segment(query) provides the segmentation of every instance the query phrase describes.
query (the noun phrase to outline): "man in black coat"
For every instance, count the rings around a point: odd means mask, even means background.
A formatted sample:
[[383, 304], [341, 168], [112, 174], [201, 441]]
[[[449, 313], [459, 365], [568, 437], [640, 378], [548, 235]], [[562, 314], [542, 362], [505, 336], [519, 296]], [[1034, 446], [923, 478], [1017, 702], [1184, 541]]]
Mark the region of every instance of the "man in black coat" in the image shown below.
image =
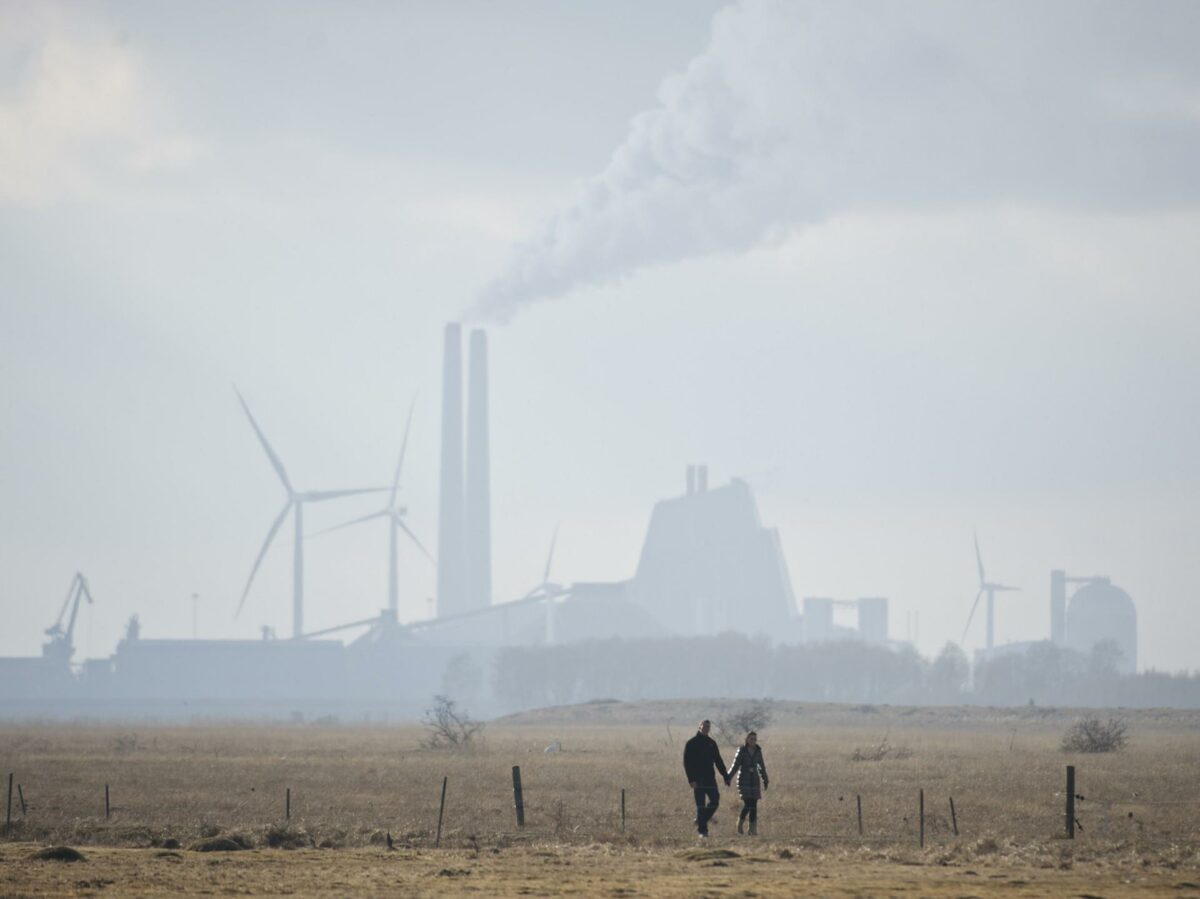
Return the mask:
[[706, 839], [708, 835], [708, 824], [719, 805], [719, 794], [714, 771], [720, 774], [728, 787], [730, 777], [716, 742], [708, 736], [712, 723], [706, 719], [700, 723], [697, 734], [687, 741], [684, 748], [683, 763], [688, 782], [693, 791], [697, 811], [695, 821], [700, 839]]

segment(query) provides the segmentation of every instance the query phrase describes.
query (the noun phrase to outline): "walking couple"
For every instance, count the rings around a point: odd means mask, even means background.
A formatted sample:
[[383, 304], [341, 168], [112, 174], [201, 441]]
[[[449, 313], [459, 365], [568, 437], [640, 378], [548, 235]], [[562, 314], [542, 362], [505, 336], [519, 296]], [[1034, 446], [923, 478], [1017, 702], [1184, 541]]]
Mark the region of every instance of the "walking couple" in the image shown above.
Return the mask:
[[720, 800], [715, 774], [719, 773], [728, 787], [736, 775], [738, 792], [743, 803], [737, 828], [739, 834], [744, 832], [745, 822], [749, 819], [749, 834], [757, 834], [757, 803], [769, 783], [761, 748], [757, 743], [757, 734], [753, 731], [747, 734], [744, 744], [737, 749], [732, 767], [726, 768], [716, 742], [709, 735], [712, 723], [706, 718], [700, 723], [697, 734], [685, 744], [683, 763], [689, 786], [693, 789], [696, 808], [695, 822], [700, 839], [707, 839], [709, 823], [718, 808]]

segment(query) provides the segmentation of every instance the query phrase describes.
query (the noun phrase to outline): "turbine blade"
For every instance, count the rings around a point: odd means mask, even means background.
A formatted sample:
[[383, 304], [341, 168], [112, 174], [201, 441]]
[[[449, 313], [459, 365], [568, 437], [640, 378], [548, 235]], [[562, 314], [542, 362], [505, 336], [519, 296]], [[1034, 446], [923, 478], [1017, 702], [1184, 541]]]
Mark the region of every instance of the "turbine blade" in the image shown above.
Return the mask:
[[392, 485], [389, 503], [389, 508], [394, 508], [406, 451], [416, 399], [415, 394], [408, 413], [403, 439]]
[[236, 612], [235, 619], [239, 616], [258, 569], [271, 543], [287, 515], [294, 505], [293, 501], [289, 499], [271, 526], [255, 561], [248, 579]]
[[80, 589], [82, 594], [89, 604], [94, 604], [94, 601], [90, 591], [89, 585], [86, 579], [80, 574]]
[[327, 491], [309, 491], [299, 495], [298, 499], [305, 502], [320, 502], [348, 496], [388, 491], [388, 487], [373, 487]]
[[965, 642], [965, 638], [971, 622], [979, 604], [979, 602], [985, 591], [982, 586], [976, 597], [963, 632], [962, 638], [960, 640], [960, 644]]
[[985, 580], [984, 567], [982, 562], [978, 539], [977, 532], [974, 532], [974, 541], [980, 584], [982, 585]]
[[548, 583], [559, 529], [556, 525], [552, 539], [544, 572], [542, 584]]
[[293, 493], [293, 489], [282, 462], [269, 443], [252, 414], [244, 398], [235, 386], [235, 392], [257, 436], [273, 467], [289, 494]]
[[391, 511], [385, 509], [377, 512], [362, 516], [352, 520], [330, 527], [315, 532], [306, 536], [313, 537], [322, 535], [368, 521], [389, 516]]
[[421, 551], [432, 563], [436, 564], [436, 560], [429, 552], [409, 527], [403, 521], [399, 516], [395, 516], [396, 523]]

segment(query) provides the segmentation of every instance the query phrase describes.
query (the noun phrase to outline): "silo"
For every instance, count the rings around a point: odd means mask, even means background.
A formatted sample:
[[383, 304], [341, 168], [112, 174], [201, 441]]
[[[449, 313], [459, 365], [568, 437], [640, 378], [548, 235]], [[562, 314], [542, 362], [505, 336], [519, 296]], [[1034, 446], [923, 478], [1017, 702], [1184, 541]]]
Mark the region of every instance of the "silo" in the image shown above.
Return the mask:
[[834, 603], [831, 598], [811, 597], [804, 597], [803, 602], [803, 625], [804, 641], [809, 643], [829, 641], [832, 637], [833, 631], [833, 613]]
[[1106, 581], [1097, 580], [1085, 584], [1072, 596], [1066, 611], [1066, 630], [1067, 646], [1083, 653], [1089, 653], [1100, 643], [1111, 640], [1122, 653], [1116, 667], [1121, 674], [1134, 674], [1137, 669], [1137, 614], [1133, 601], [1125, 591]]
[[1051, 570], [1050, 605], [1050, 628], [1051, 640], [1054, 645], [1061, 646], [1065, 644], [1066, 640], [1065, 626], [1066, 620], [1066, 573], [1062, 570]]
[[858, 628], [861, 638], [868, 643], [875, 644], [885, 644], [888, 640], [888, 599], [884, 597], [860, 598], [857, 602]]

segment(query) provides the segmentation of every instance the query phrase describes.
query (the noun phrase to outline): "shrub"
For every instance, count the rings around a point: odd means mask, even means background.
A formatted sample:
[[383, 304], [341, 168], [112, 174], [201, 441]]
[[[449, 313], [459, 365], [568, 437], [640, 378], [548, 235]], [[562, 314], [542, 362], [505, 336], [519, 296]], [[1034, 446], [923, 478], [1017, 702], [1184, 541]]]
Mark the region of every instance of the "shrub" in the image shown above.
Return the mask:
[[1067, 730], [1062, 740], [1061, 749], [1066, 752], [1095, 753], [1118, 751], [1127, 744], [1127, 725], [1124, 720], [1112, 718], [1103, 721], [1098, 718], [1086, 718], [1078, 721]]
[[862, 747], [856, 747], [851, 757], [851, 761], [882, 761], [887, 758], [898, 759], [906, 759], [912, 756], [912, 750], [906, 746], [892, 746], [889, 741], [889, 737], [886, 733], [881, 741], [874, 746]]
[[456, 702], [445, 695], [435, 695], [434, 706], [426, 711], [422, 724], [427, 728], [429, 735], [422, 743], [423, 748], [434, 749], [454, 749], [467, 747], [482, 733], [483, 723], [472, 719], [467, 713], [458, 710]]

